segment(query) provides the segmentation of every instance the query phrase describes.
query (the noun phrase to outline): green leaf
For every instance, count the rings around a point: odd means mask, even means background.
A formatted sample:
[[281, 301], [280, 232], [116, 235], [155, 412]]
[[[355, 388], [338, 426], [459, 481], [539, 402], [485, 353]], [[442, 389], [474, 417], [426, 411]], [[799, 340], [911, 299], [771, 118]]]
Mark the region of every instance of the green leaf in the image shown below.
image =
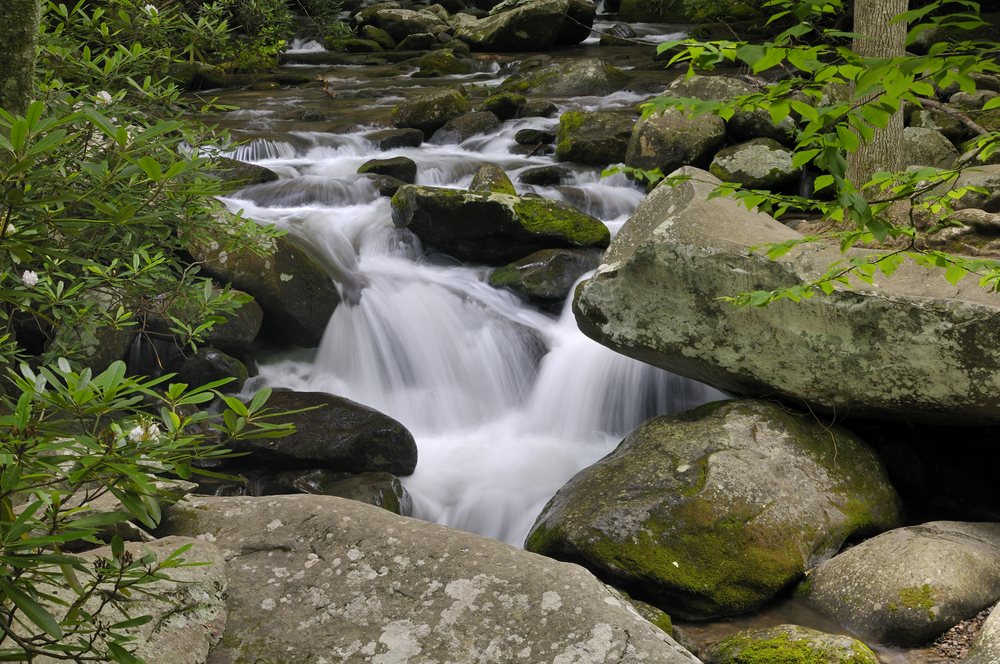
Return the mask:
[[955, 285], [964, 277], [970, 273], [959, 265], [953, 263], [948, 268], [945, 274], [945, 278], [950, 284]]
[[990, 110], [994, 108], [1000, 107], [1000, 96], [991, 99], [987, 101], [982, 110]]
[[17, 608], [21, 610], [28, 619], [47, 634], [56, 639], [62, 639], [63, 633], [57, 621], [45, 608], [21, 590], [4, 578], [0, 577], [0, 588]]
[[138, 162], [151, 181], [160, 182], [163, 178], [162, 170], [158, 162], [149, 156], [143, 156]]

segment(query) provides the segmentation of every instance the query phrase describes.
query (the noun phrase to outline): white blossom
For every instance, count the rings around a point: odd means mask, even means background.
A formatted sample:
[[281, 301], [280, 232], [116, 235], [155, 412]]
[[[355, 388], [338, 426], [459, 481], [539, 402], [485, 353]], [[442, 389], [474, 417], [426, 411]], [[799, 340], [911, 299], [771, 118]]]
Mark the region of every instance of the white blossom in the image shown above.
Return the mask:
[[28, 288], [33, 288], [37, 285], [38, 281], [38, 275], [33, 271], [25, 271], [22, 275], [21, 279], [23, 284]]
[[128, 437], [130, 441], [135, 442], [141, 441], [145, 433], [145, 431], [141, 424], [135, 426], [129, 433]]
[[106, 106], [112, 103], [113, 99], [109, 92], [102, 90], [95, 94], [97, 104], [102, 106]]
[[156, 7], [152, 4], [148, 4], [143, 7], [143, 11], [147, 13], [150, 17], [155, 17], [158, 15], [158, 11]]
[[13, 235], [17, 232], [15, 226], [12, 224], [7, 224], [5, 228], [4, 234], [7, 236]]

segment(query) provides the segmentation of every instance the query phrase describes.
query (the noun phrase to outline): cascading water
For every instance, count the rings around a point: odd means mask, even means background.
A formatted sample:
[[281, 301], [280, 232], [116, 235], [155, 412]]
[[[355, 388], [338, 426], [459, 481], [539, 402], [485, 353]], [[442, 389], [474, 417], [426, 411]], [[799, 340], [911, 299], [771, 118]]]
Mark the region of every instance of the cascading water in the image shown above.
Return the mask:
[[[521, 128], [555, 129], [555, 121], [536, 118], [505, 122], [495, 134], [473, 138], [460, 146], [426, 144], [381, 154], [359, 136], [295, 132], [285, 142], [262, 138], [240, 149], [234, 156], [264, 165], [284, 176], [282, 180], [246, 189], [225, 203], [234, 210], [245, 208], [245, 216], [283, 228], [332, 273], [344, 300], [332, 316], [319, 349], [280, 354], [262, 363], [259, 377], [246, 384], [248, 394], [265, 385], [338, 394], [381, 410], [404, 423], [416, 437], [420, 457], [416, 473], [403, 481], [414, 500], [414, 515], [520, 545], [544, 504], [573, 474], [610, 451], [625, 434], [648, 417], [683, 410], [723, 395], [703, 386], [618, 355], [581, 335], [568, 309], [557, 319], [531, 308], [511, 293], [495, 289], [487, 283], [488, 269], [463, 266], [447, 256], [426, 254], [417, 237], [392, 225], [390, 205], [356, 169], [373, 156], [409, 156], [418, 163], [418, 184], [466, 188], [478, 166], [495, 163], [514, 177], [524, 169], [553, 163], [550, 157], [512, 155], [514, 133]], [[521, 190], [566, 200], [606, 222], [615, 232], [644, 195], [621, 175], [603, 179], [592, 169], [574, 169], [559, 187], [528, 187]]]

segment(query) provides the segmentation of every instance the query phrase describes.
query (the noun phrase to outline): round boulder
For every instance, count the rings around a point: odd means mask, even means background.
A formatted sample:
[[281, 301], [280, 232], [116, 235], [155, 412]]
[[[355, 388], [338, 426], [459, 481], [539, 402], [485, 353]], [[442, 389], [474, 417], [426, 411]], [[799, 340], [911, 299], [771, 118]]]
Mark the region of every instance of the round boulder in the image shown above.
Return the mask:
[[879, 660], [867, 646], [851, 637], [826, 633], [796, 625], [786, 624], [771, 628], [744, 630], [723, 639], [702, 656], [704, 664], [790, 663], [829, 664], [879, 664]]
[[383, 175], [391, 177], [406, 183], [412, 184], [415, 179], [417, 171], [417, 165], [413, 160], [406, 157], [395, 157], [387, 159], [377, 159], [369, 160], [359, 167], [357, 173], [362, 174], [369, 173], [377, 175]]
[[493, 95], [487, 98], [482, 104], [478, 110], [482, 112], [491, 112], [495, 115], [502, 121], [508, 120], [517, 117], [519, 110], [528, 102], [524, 96], [508, 92]]
[[489, 278], [490, 284], [496, 287], [506, 288], [523, 295], [529, 299], [545, 302], [561, 302], [565, 300], [575, 283], [583, 274], [597, 268], [600, 263], [600, 256], [581, 250], [550, 249], [541, 251], [494, 271]]
[[794, 154], [772, 139], [762, 138], [726, 148], [717, 153], [709, 168], [709, 172], [725, 182], [741, 184], [746, 188], [776, 190], [783, 189], [797, 182], [801, 173], [801, 168], [793, 165]]
[[670, 109], [661, 114], [652, 113], [636, 122], [629, 140], [624, 160], [627, 166], [647, 170], [659, 169], [665, 175], [685, 165], [706, 166], [725, 140], [725, 124], [720, 117], [708, 114], [687, 117], [675, 109]]
[[809, 606], [863, 638], [885, 644], [916, 645], [928, 642], [957, 623], [971, 617], [1000, 599], [1000, 524], [939, 521], [893, 530], [862, 542], [819, 566], [798, 590]]
[[391, 150], [403, 147], [418, 147], [424, 142], [424, 133], [418, 129], [412, 128], [406, 128], [402, 129], [388, 129], [375, 131], [364, 135], [364, 138], [373, 143], [380, 150]]
[[180, 358], [176, 364], [168, 366], [166, 370], [177, 373], [171, 382], [185, 383], [192, 387], [198, 387], [216, 381], [229, 378], [234, 380], [220, 388], [228, 392], [237, 392], [241, 391], [248, 377], [247, 367], [240, 361], [213, 348], [207, 347], [201, 347], [193, 357], [185, 359]]
[[760, 606], [810, 568], [834, 555], [848, 537], [885, 530], [899, 524], [900, 502], [877, 455], [852, 433], [838, 426], [827, 427], [811, 415], [794, 412], [768, 401], [745, 400], [714, 402], [688, 412], [651, 419], [632, 432], [610, 455], [574, 476], [543, 509], [527, 539], [525, 549], [580, 564], [676, 617], [697, 620], [742, 613]]
[[385, 31], [397, 42], [402, 42], [407, 36], [422, 33], [431, 33], [434, 27], [443, 24], [440, 18], [432, 14], [426, 13], [419, 13], [415, 11], [402, 9], [385, 9], [376, 12], [377, 22], [377, 27]]
[[493, 192], [512, 195], [516, 195], [516, 191], [511, 181], [505, 172], [495, 165], [484, 165], [476, 171], [469, 189], [470, 191], [487, 192]]
[[625, 160], [634, 123], [631, 117], [613, 112], [574, 112], [563, 113], [560, 117], [555, 157], [557, 161], [565, 161], [598, 166], [604, 166], [619, 163]]
[[552, 96], [561, 97], [606, 95], [621, 89], [627, 84], [627, 78], [623, 72], [604, 61], [597, 59], [580, 59], [532, 70], [509, 77], [500, 87], [522, 95]]
[[400, 103], [393, 108], [391, 115], [393, 125], [398, 128], [413, 128], [421, 130], [425, 136], [429, 135], [446, 124], [450, 120], [469, 111], [469, 104], [463, 95], [455, 90], [440, 90], [409, 100]]
[[945, 169], [950, 168], [960, 156], [954, 145], [940, 132], [933, 129], [918, 127], [905, 127], [904, 132], [904, 164], [908, 166], [926, 166]]

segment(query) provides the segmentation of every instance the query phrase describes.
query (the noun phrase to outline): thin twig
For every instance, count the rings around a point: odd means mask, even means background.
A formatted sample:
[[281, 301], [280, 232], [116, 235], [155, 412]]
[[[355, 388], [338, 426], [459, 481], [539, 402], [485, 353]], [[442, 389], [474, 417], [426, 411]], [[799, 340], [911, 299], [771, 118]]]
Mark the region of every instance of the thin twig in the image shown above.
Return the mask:
[[944, 112], [957, 118], [970, 129], [980, 135], [985, 135], [991, 133], [976, 123], [965, 114], [945, 104], [932, 100], [919, 97], [915, 99], [921, 104]]

